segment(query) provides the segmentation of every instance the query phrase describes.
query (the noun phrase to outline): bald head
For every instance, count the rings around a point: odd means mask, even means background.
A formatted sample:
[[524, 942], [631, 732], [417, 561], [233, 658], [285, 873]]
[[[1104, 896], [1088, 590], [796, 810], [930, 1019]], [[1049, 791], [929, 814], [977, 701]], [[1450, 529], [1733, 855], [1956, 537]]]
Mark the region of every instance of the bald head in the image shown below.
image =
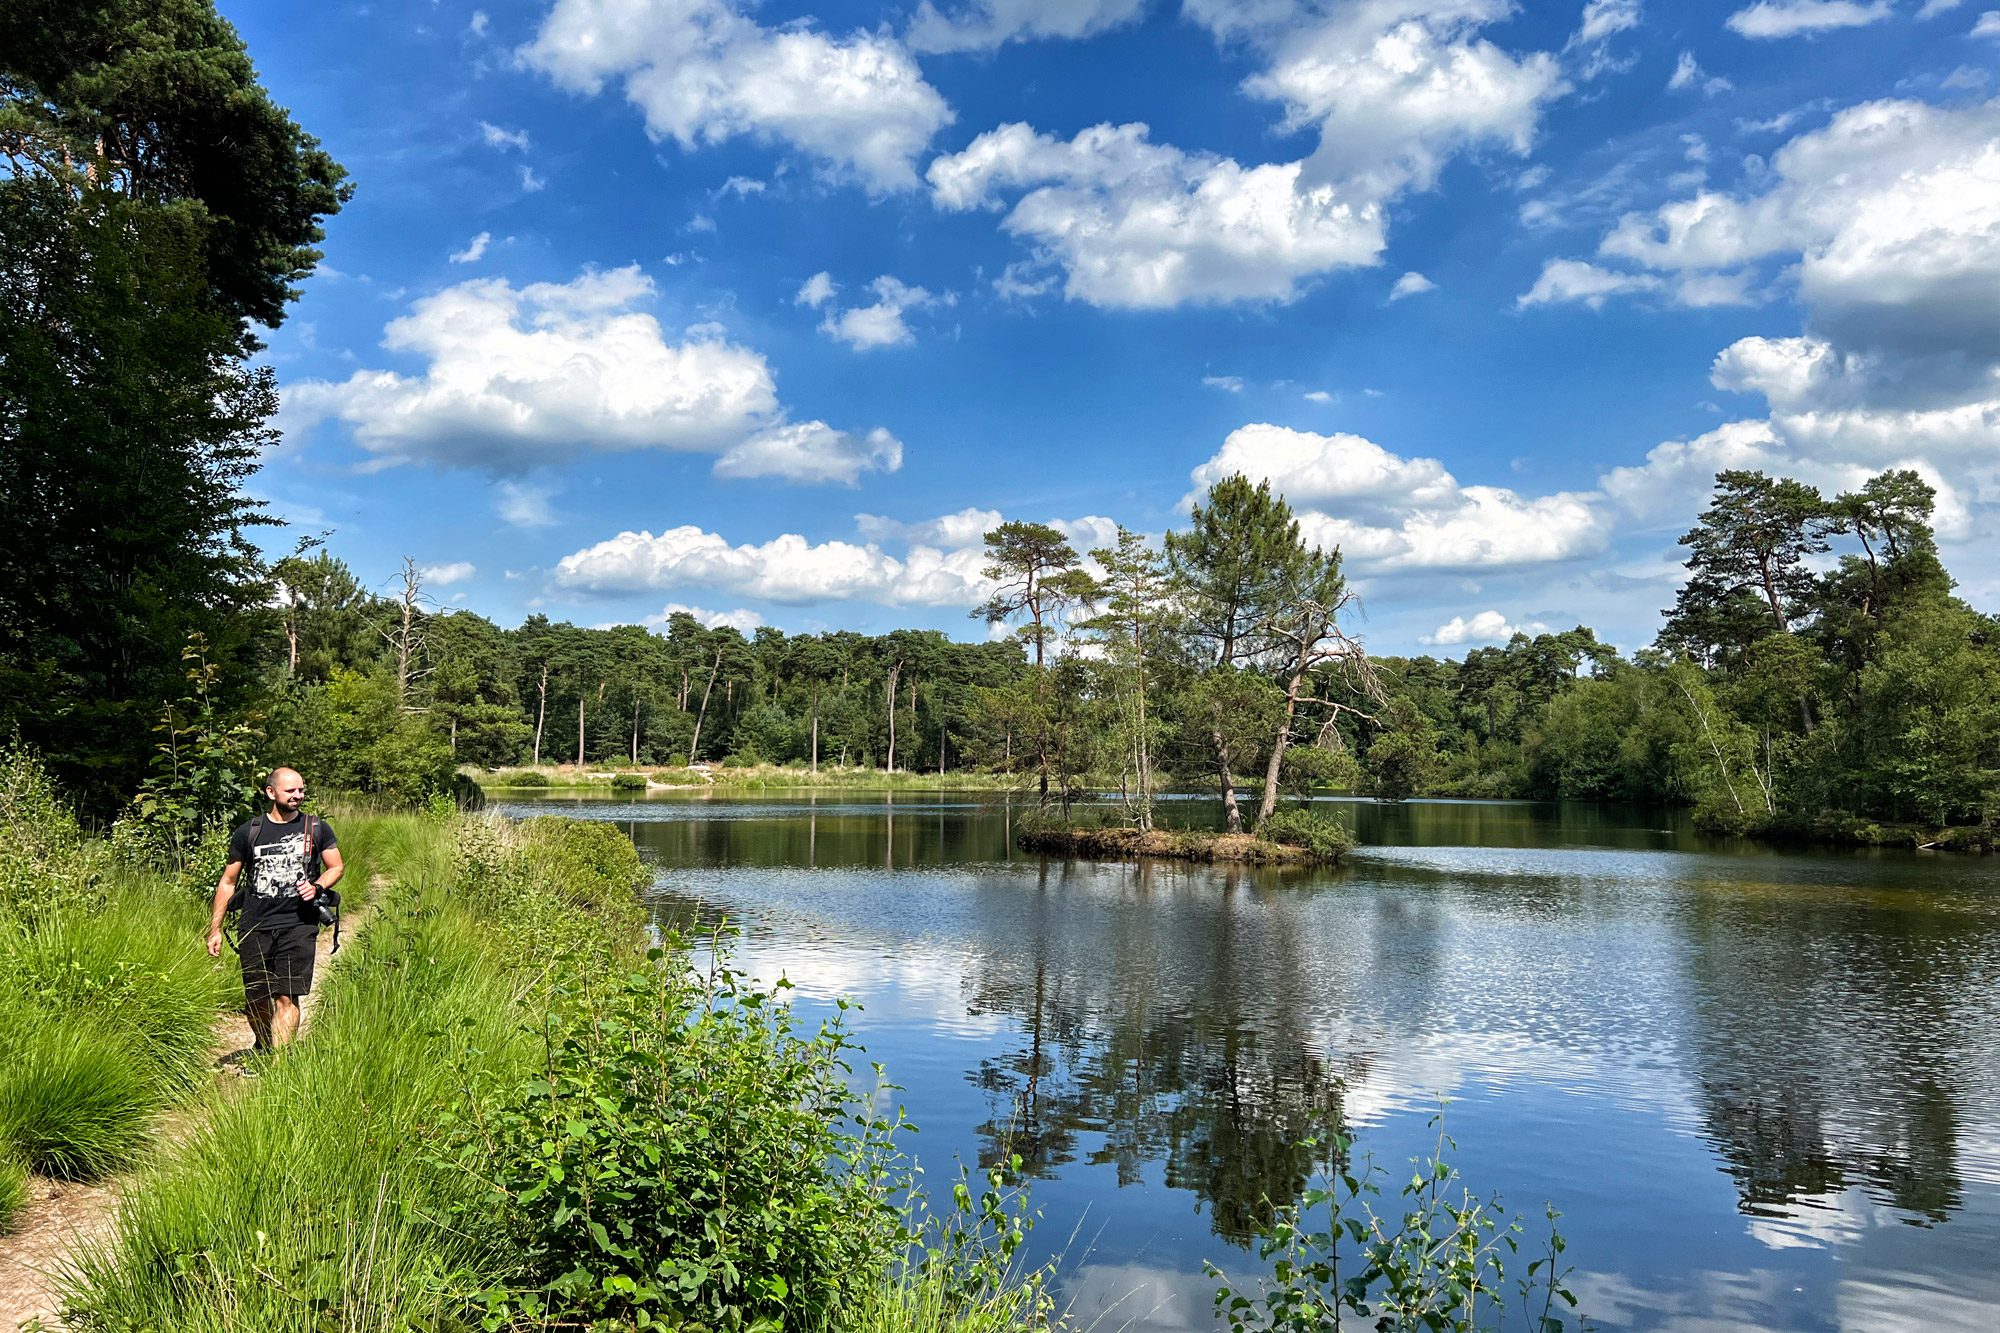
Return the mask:
[[267, 797], [272, 801], [272, 816], [282, 821], [288, 820], [297, 813], [304, 799], [304, 784], [302, 776], [294, 769], [287, 767], [277, 767], [271, 772], [265, 789]]

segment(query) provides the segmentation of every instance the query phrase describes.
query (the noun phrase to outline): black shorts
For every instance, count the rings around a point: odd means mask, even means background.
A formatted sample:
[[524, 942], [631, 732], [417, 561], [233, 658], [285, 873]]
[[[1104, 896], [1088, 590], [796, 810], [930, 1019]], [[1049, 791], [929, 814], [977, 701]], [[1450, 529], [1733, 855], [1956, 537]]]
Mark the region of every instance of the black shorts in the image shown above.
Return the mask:
[[241, 940], [241, 956], [247, 1004], [258, 1005], [279, 996], [297, 997], [309, 993], [313, 980], [317, 926], [309, 924], [288, 924], [281, 926], [263, 925], [244, 934]]

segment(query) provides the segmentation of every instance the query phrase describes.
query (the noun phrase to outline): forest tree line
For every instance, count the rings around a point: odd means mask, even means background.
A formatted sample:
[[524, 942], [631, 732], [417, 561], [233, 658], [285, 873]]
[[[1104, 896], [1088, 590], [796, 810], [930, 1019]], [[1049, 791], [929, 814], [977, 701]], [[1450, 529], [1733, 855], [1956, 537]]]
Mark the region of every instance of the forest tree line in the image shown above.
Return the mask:
[[253, 357], [320, 258], [321, 222], [348, 198], [345, 172], [261, 90], [240, 40], [208, 5], [192, 1], [149, 11], [30, 5], [0, 15], [0, 530], [0, 732], [30, 744], [94, 811], [138, 808], [189, 833], [241, 803], [249, 773], [278, 758], [306, 767], [316, 783], [407, 801], [447, 786], [458, 765], [741, 762], [1006, 773], [1053, 807], [1091, 789], [1118, 792], [1138, 823], [1162, 787], [1216, 791], [1232, 827], [1261, 823], [1287, 794], [1334, 787], [1394, 799], [1426, 794], [1635, 800], [1692, 806], [1712, 828], [1803, 829], [1839, 819], [1984, 824], [2000, 781], [2000, 660], [1993, 621], [1955, 596], [1932, 534], [1933, 491], [1915, 473], [1893, 470], [1832, 498], [1794, 480], [1727, 471], [1686, 542], [1689, 574], [1655, 644], [1625, 658], [1580, 626], [1445, 658], [1370, 656], [1343, 626], [1353, 600], [1338, 555], [1311, 548], [1280, 493], [1233, 476], [1157, 545], [1123, 530], [1109, 549], [1082, 553], [1045, 525], [1007, 522], [986, 537], [993, 597], [973, 613], [1008, 635], [965, 644], [941, 632], [747, 634], [677, 615], [660, 627], [587, 628], [537, 617], [511, 628], [432, 602], [415, 567], [358, 573], [309, 541], [273, 561], [252, 537], [279, 522], [246, 489], [276, 437], [274, 376]]

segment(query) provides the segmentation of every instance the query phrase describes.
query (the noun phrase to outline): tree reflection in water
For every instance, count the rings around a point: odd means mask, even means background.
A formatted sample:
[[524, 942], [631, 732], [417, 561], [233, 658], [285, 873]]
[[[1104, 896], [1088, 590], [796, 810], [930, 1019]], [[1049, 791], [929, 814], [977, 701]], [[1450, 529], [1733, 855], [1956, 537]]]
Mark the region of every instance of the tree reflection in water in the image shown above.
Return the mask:
[[[1124, 953], [1119, 967], [1085, 976], [1063, 965], [1048, 929], [1033, 929], [1021, 957], [985, 957], [968, 999], [970, 1013], [1008, 1013], [1022, 1029], [1016, 1049], [984, 1059], [969, 1076], [987, 1095], [990, 1117], [978, 1126], [983, 1167], [1020, 1155], [1024, 1173], [1049, 1178], [1077, 1158], [1080, 1136], [1102, 1137], [1086, 1161], [1114, 1167], [1120, 1186], [1137, 1183], [1147, 1162], [1162, 1163], [1167, 1187], [1190, 1190], [1207, 1206], [1215, 1233], [1246, 1247], [1257, 1228], [1270, 1223], [1273, 1207], [1293, 1202], [1327, 1158], [1312, 1142], [1340, 1118], [1342, 1077], [1367, 1074], [1366, 1057], [1330, 1063], [1302, 1026], [1289, 1023], [1272, 1032], [1241, 1011], [1238, 985], [1216, 985], [1193, 1013], [1160, 1002], [1156, 975]], [[1258, 968], [1279, 995], [1305, 982], [1297, 950], [1271, 951], [1271, 936], [1258, 934], [1254, 961], [1237, 959], [1233, 932], [1214, 932], [1210, 965], [1229, 976], [1240, 961]], [[1043, 865], [1038, 892], [1062, 892], [1063, 867]], [[1143, 894], [1157, 868], [1142, 865], [1132, 870]], [[1245, 892], [1239, 876], [1226, 875], [1225, 894]]]

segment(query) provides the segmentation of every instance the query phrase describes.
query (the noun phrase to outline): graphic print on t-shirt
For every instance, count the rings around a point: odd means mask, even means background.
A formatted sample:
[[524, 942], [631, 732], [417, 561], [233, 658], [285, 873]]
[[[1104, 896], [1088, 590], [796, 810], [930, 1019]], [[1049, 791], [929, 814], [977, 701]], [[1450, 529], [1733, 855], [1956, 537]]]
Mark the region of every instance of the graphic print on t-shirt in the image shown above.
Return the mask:
[[299, 883], [306, 877], [304, 835], [302, 831], [258, 844], [253, 849], [251, 893], [260, 898], [295, 897]]

